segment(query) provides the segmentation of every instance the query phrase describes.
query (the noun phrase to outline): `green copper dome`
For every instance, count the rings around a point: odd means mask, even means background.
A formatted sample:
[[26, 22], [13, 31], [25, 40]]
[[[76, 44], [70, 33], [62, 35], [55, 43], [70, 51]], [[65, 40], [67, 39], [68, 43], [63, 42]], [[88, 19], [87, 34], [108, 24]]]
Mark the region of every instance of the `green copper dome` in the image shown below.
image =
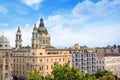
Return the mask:
[[40, 22], [38, 29], [37, 28], [38, 33], [43, 34], [48, 34], [48, 32], [44, 25], [44, 24], [43, 20], [44, 21], [41, 17]]
[[38, 32], [42, 32], [45, 31], [45, 27], [38, 27]]

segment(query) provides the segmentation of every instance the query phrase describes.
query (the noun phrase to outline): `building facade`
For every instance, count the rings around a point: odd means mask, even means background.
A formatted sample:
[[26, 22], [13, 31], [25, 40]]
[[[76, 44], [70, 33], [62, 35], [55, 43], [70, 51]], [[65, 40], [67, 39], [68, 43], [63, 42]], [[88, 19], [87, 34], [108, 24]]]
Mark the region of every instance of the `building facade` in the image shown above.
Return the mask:
[[0, 80], [12, 80], [12, 49], [10, 47], [9, 41], [8, 40], [3, 34], [0, 38]]
[[82, 73], [86, 73], [93, 74], [97, 71], [96, 64], [97, 66], [96, 61], [96, 53], [95, 53], [91, 50], [82, 48], [84, 49], [82, 49], [77, 45], [76, 45], [71, 49], [72, 59], [72, 66], [77, 67]]
[[31, 47], [27, 46], [28, 47], [22, 47], [22, 34], [19, 26], [16, 34], [16, 45], [15, 43], [16, 48], [14, 49], [12, 53], [13, 53], [13, 76], [19, 78], [19, 80], [26, 80], [28, 78], [28, 74], [29, 72], [34, 70], [35, 69], [39, 70], [42, 75], [44, 76], [48, 74], [51, 74], [52, 70], [54, 66], [60, 64], [62, 65], [66, 63], [69, 63], [70, 66], [72, 66], [71, 59], [72, 61], [72, 55], [70, 53], [69, 49], [58, 49], [50, 45], [50, 37], [47, 30], [44, 25], [43, 19], [41, 17], [40, 22], [40, 23], [38, 27], [37, 26], [35, 23], [32, 34], [32, 42]]
[[106, 70], [111, 71], [111, 72], [119, 77], [120, 77], [120, 54], [113, 53], [111, 54], [97, 54], [97, 70]]

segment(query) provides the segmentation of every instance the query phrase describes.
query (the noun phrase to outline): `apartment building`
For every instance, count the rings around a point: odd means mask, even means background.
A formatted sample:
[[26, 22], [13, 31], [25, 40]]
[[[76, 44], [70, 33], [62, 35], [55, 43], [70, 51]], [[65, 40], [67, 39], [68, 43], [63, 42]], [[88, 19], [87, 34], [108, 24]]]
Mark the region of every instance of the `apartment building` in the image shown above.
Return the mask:
[[82, 73], [86, 73], [93, 74], [97, 71], [96, 64], [97, 66], [96, 61], [96, 53], [95, 53], [91, 50], [86, 48], [82, 48], [82, 50], [78, 44], [74, 44], [76, 45], [70, 50], [72, 55], [72, 66], [77, 67]]

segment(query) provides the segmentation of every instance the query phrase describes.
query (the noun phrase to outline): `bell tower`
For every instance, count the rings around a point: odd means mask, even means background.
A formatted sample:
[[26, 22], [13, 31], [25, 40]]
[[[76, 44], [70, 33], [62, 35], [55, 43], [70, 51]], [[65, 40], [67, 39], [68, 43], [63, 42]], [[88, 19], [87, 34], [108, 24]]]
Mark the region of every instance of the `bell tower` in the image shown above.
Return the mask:
[[22, 46], [22, 37], [21, 39], [22, 36], [20, 28], [20, 26], [18, 26], [18, 29], [16, 35], [16, 41], [15, 39], [16, 44], [17, 45], [15, 45], [17, 49], [21, 48]]
[[34, 24], [34, 26], [32, 34], [32, 48], [38, 48], [38, 37], [36, 24]]

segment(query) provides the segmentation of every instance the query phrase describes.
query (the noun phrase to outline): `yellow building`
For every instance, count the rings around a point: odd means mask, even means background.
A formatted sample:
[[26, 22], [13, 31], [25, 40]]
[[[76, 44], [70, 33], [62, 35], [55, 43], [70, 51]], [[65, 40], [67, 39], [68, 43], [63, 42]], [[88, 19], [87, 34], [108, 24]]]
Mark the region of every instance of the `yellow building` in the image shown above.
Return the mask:
[[58, 64], [64, 65], [62, 64], [69, 63], [71, 67], [72, 66], [71, 59], [72, 61], [72, 56], [69, 51], [69, 49], [58, 49], [50, 45], [50, 37], [47, 30], [44, 25], [43, 20], [41, 17], [40, 22], [40, 23], [38, 27], [37, 26], [35, 23], [32, 34], [32, 45], [31, 47], [27, 46], [28, 47], [22, 47], [22, 36], [21, 31], [19, 26], [16, 34], [16, 46], [15, 44], [16, 48], [13, 51], [13, 74], [14, 78], [16, 77], [20, 79], [18, 80], [26, 80], [28, 76], [28, 73], [34, 69], [35, 69], [35, 68], [39, 70], [42, 75], [44, 76], [51, 73], [54, 66]]

